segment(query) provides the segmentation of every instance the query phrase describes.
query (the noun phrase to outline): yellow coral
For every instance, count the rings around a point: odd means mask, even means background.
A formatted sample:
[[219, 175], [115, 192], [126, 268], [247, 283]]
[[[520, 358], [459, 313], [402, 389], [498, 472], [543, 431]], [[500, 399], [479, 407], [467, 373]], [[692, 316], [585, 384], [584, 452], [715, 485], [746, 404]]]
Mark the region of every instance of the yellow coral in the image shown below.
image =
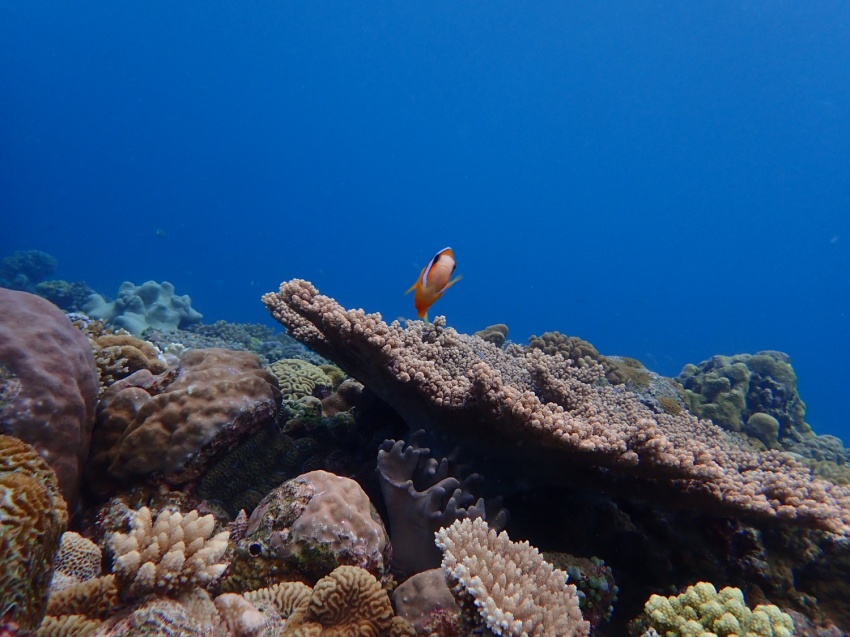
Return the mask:
[[319, 367], [301, 359], [281, 359], [269, 365], [267, 369], [277, 378], [283, 398], [289, 400], [297, 400], [309, 396], [331, 392], [335, 386], [332, 378]]
[[651, 627], [666, 637], [728, 637], [742, 635], [749, 637], [792, 637], [794, 629], [793, 619], [774, 605], [757, 606], [754, 611], [747, 607], [741, 589], [727, 587], [718, 592], [711, 583], [701, 582], [690, 587], [680, 595], [667, 598], [653, 594], [645, 605], [643, 614], [648, 620]]

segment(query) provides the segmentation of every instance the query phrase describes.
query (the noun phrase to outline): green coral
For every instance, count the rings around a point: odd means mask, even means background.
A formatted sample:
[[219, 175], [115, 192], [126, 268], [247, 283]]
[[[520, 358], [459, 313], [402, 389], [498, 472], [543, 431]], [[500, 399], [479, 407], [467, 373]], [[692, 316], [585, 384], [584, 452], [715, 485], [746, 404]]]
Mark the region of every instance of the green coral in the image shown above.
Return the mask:
[[699, 582], [678, 596], [665, 597], [654, 594], [645, 604], [643, 615], [649, 625], [664, 637], [728, 637], [732, 636], [751, 637], [792, 637], [794, 633], [794, 623], [791, 617], [773, 605], [760, 605], [752, 610], [746, 605], [742, 591], [737, 588], [727, 587], [718, 592], [711, 583]]
[[267, 368], [278, 380], [282, 396], [286, 400], [298, 400], [308, 396], [323, 397], [332, 392], [334, 388], [334, 380], [319, 367], [301, 359], [281, 359], [271, 364]]

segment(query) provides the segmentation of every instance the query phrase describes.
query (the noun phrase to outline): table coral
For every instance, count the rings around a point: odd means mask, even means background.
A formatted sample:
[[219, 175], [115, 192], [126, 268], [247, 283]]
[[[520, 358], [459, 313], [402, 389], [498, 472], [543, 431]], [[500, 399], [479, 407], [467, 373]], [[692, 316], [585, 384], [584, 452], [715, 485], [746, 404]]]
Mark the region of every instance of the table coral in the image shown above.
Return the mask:
[[606, 468], [610, 475], [650, 481], [655, 497], [675, 497], [677, 505], [703, 509], [707, 506], [731, 515], [776, 519], [850, 536], [850, 488], [813, 478], [811, 470], [790, 455], [775, 451], [754, 453], [712, 423], [685, 412], [678, 415], [651, 412], [628, 390], [598, 385], [603, 371], [600, 365], [577, 366], [560, 354], [551, 356], [537, 350], [526, 352], [510, 347], [503, 351], [475, 337], [465, 336], [447, 328], [439, 316], [432, 326], [410, 321], [405, 329], [397, 322], [387, 326], [379, 315], [344, 309], [330, 297], [322, 296], [308, 281], [298, 280], [282, 283], [279, 292], [262, 297], [273, 316], [294, 336], [374, 391], [416, 428], [438, 428], [496, 455], [503, 464], [512, 464], [529, 478], [550, 483], [563, 479], [555, 467], [569, 461]]
[[68, 521], [67, 507], [59, 491], [55, 474], [33, 447], [16, 438], [0, 434], [0, 565], [0, 606], [4, 622], [14, 621], [23, 629], [36, 629], [44, 614], [48, 587], [51, 579], [53, 559]]
[[182, 357], [179, 368], [155, 376], [147, 370], [141, 370], [115, 383], [105, 392], [98, 410], [98, 427], [93, 441], [92, 458], [86, 471], [95, 488], [111, 484], [105, 472], [114, 478], [129, 479], [135, 476], [144, 476], [155, 481], [161, 478], [170, 483], [181, 484], [195, 479], [204, 472], [212, 458], [231, 448], [246, 436], [267, 425], [273, 426], [280, 399], [275, 380], [261, 365], [257, 357], [251, 353], [214, 349], [189, 351]]
[[252, 513], [245, 537], [237, 543], [230, 569], [221, 585], [221, 590], [228, 592], [250, 590], [270, 585], [279, 581], [297, 579], [312, 583], [342, 564], [355, 565], [366, 569], [380, 577], [386, 573], [389, 554], [389, 541], [381, 520], [362, 488], [353, 480], [317, 469], [288, 481], [267, 495]]
[[0, 363], [7, 374], [17, 379], [18, 388], [13, 399], [0, 401], [0, 432], [20, 438], [34, 446], [56, 473], [62, 493], [72, 510], [76, 507], [81, 470], [88, 454], [98, 390], [98, 382], [91, 348], [86, 337], [74, 328], [67, 316], [49, 302], [35, 295], [0, 288]]
[[567, 583], [568, 577], [565, 572], [554, 568], [544, 560], [537, 550], [526, 542], [513, 543], [504, 531], [498, 534], [480, 518], [459, 520], [436, 533], [436, 542], [444, 554], [442, 566], [453, 592], [467, 619], [475, 626], [484, 627], [496, 635], [518, 637], [540, 636], [557, 637], [588, 635], [590, 625], [582, 618], [576, 587]]
[[744, 635], [751, 637], [792, 637], [794, 633], [794, 623], [791, 617], [773, 605], [760, 605], [751, 610], [745, 603], [743, 593], [737, 588], [727, 587], [718, 592], [711, 583], [701, 582], [690, 587], [681, 595], [668, 597], [653, 595], [647, 602], [644, 609], [644, 617], [651, 627], [666, 637], [707, 637], [714, 635], [725, 637]]

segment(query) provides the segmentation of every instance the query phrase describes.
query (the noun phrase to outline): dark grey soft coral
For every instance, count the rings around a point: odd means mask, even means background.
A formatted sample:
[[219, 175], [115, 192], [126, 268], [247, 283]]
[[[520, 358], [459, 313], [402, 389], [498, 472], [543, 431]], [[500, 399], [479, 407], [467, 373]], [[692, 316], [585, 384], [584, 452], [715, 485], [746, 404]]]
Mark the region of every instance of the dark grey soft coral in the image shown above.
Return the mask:
[[493, 514], [488, 517], [483, 497], [476, 499], [472, 492], [472, 486], [483, 478], [475, 472], [463, 478], [457, 477], [458, 467], [452, 458], [443, 458], [439, 461], [429, 456], [430, 448], [419, 446], [414, 436], [413, 444], [406, 446], [404, 441], [385, 440], [378, 453], [377, 472], [388, 514], [393, 555], [391, 569], [396, 576], [402, 579], [419, 572], [439, 567], [442, 555], [434, 540], [435, 532], [459, 519], [483, 517], [494, 530], [499, 531], [505, 527], [508, 517], [507, 510], [497, 506]]

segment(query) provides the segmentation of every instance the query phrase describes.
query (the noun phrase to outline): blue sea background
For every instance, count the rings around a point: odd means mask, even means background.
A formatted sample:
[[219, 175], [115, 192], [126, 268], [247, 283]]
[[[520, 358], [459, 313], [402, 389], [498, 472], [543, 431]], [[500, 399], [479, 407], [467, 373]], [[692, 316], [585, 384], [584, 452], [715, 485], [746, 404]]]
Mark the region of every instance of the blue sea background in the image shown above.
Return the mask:
[[41, 249], [59, 258], [58, 279], [83, 280], [104, 295], [114, 295], [121, 281], [170, 280], [206, 320], [272, 323], [258, 297], [287, 278], [306, 278], [345, 305], [380, 312], [386, 320], [415, 315], [407, 289], [437, 249], [453, 246], [463, 279], [431, 310], [465, 333], [502, 321], [516, 342], [551, 329], [590, 340], [602, 353], [632, 356], [667, 376], [711, 356], [775, 349], [790, 353], [815, 432], [850, 438], [847, 404], [850, 352], [850, 4], [845, 1], [643, 2], [220, 2], [53, 2], [6, 0], [0, 4], [0, 258], [16, 250]]

